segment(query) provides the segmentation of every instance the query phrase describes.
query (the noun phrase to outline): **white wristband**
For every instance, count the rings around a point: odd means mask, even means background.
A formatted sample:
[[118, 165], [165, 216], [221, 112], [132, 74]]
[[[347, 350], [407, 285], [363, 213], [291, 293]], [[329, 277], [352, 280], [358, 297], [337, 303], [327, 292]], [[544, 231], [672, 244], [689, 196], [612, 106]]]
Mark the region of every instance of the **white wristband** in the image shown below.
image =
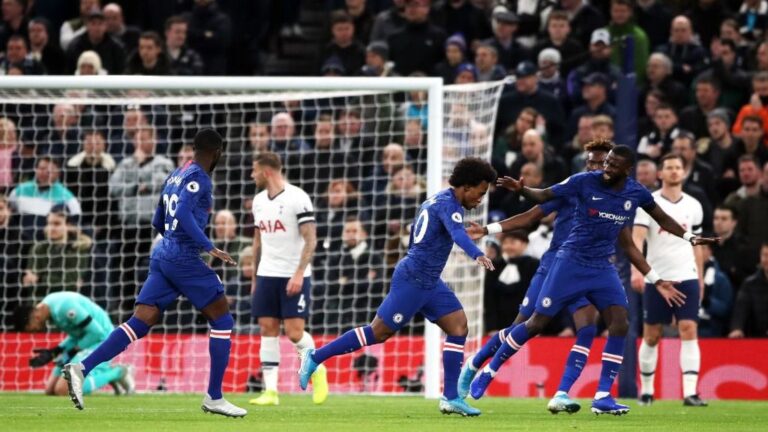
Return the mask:
[[487, 232], [488, 230], [488, 235], [493, 235], [499, 233], [501, 233], [503, 229], [502, 228], [501, 224], [497, 222], [498, 223], [493, 223], [486, 226]]
[[691, 242], [692, 239], [696, 237], [693, 233], [689, 232], [685, 232], [683, 235], [683, 239], [689, 242]]
[[652, 269], [647, 273], [646, 272], [645, 277], [648, 282], [655, 285], [655, 283], [661, 279], [657, 272], [653, 269]]

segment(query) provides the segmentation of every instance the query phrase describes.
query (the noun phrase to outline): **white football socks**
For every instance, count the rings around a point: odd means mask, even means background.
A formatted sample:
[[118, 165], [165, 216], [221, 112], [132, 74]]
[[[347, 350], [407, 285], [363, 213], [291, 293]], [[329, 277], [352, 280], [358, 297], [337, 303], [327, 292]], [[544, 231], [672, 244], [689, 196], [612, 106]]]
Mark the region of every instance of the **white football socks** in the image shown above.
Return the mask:
[[641, 394], [654, 395], [654, 383], [655, 371], [657, 366], [658, 356], [658, 345], [652, 347], [643, 340], [639, 349], [638, 357], [640, 373], [641, 389]]
[[685, 397], [691, 396], [697, 394], [698, 375], [700, 367], [701, 356], [697, 338], [692, 340], [685, 340], [681, 341], [680, 356], [680, 365], [682, 373], [683, 395]]
[[262, 337], [261, 340], [260, 355], [260, 359], [262, 366], [262, 370], [265, 388], [268, 391], [277, 391], [279, 363], [280, 361], [279, 337]]

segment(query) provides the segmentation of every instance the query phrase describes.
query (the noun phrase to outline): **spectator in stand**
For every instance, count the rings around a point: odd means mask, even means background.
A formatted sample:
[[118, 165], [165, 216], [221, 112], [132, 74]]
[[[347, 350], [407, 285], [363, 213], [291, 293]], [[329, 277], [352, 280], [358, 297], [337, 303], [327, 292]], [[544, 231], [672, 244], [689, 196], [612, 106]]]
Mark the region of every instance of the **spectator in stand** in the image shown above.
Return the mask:
[[8, 198], [15, 210], [21, 215], [23, 224], [27, 228], [41, 228], [45, 225], [45, 221], [52, 208], [58, 205], [64, 205], [69, 215], [78, 217], [81, 213], [81, 206], [74, 194], [59, 181], [60, 171], [58, 163], [49, 156], [38, 157], [35, 167], [35, 179], [18, 184], [11, 192]]
[[359, 184], [360, 180], [357, 167], [359, 160], [352, 158], [350, 154], [339, 151], [339, 145], [336, 135], [335, 127], [332, 115], [328, 114], [321, 114], [316, 118], [313, 145], [313, 151], [306, 152], [301, 156], [300, 163], [301, 170], [294, 184], [298, 184], [312, 197], [319, 196], [327, 190], [329, 179], [338, 178], [345, 178]]
[[646, 76], [647, 78], [646, 83], [642, 90], [640, 100], [644, 102], [645, 95], [649, 92], [655, 90], [663, 94], [665, 99], [677, 110], [682, 109], [687, 103], [689, 90], [672, 77], [673, 67], [671, 60], [665, 54], [659, 53], [652, 53], [647, 62]]
[[542, 172], [543, 177], [542, 182], [545, 187], [553, 185], [561, 181], [567, 177], [569, 173], [563, 160], [548, 147], [545, 145], [541, 136], [536, 130], [530, 130], [524, 133], [521, 151], [521, 156], [511, 165], [510, 170], [511, 176], [515, 178], [520, 178], [522, 167], [528, 163], [534, 163]]
[[727, 2], [716, 0], [698, 0], [693, 2], [693, 7], [684, 14], [690, 18], [694, 29], [700, 41], [703, 46], [709, 47], [712, 40], [717, 34], [721, 23], [724, 19], [731, 15]]
[[741, 32], [746, 38], [752, 41], [759, 41], [765, 36], [768, 25], [768, 4], [763, 0], [744, 0], [741, 5], [738, 12], [738, 20]]
[[180, 16], [172, 16], [165, 21], [165, 30], [166, 52], [169, 57], [170, 61], [171, 74], [185, 76], [202, 75], [204, 70], [204, 65], [201, 56], [194, 50], [189, 47], [186, 42], [187, 38], [188, 24], [187, 20]]
[[539, 264], [539, 260], [530, 256], [525, 253], [529, 243], [527, 231], [522, 230], [516, 230], [504, 234], [501, 241], [501, 254], [493, 260], [496, 271], [487, 271], [484, 286], [484, 301], [483, 314], [486, 334], [503, 329], [511, 325], [517, 315], [518, 307], [522, 303], [529, 284], [537, 270]]
[[583, 162], [586, 156], [584, 146], [593, 139], [594, 135], [593, 130], [593, 125], [594, 117], [588, 114], [580, 117], [578, 121], [577, 130], [571, 141], [564, 149], [564, 160], [570, 161], [570, 173], [580, 172], [584, 164]]
[[739, 222], [737, 229], [748, 242], [752, 256], [757, 256], [761, 242], [762, 243], [768, 242], [768, 223], [766, 223], [766, 215], [768, 215], [768, 162], [762, 167], [762, 171], [758, 177], [759, 181], [756, 192], [747, 191], [747, 197], [735, 204], [739, 212]]
[[637, 150], [638, 153], [657, 162], [665, 154], [671, 149], [672, 143], [679, 132], [678, 124], [678, 119], [674, 108], [669, 105], [661, 104], [655, 111], [653, 115], [654, 130], [640, 139]]
[[[716, 40], [721, 44], [726, 40], [730, 40], [734, 42], [735, 61], [733, 62], [738, 68], [743, 69], [747, 67], [749, 56], [753, 43], [746, 41], [742, 34], [740, 32], [740, 27], [737, 21], [732, 18], [726, 18], [721, 24], [720, 28], [719, 39], [713, 38], [712, 43], [714, 44]], [[711, 47], [710, 49], [711, 53], [713, 50]]]
[[163, 43], [160, 37], [156, 32], [150, 31], [142, 33], [139, 39], [138, 49], [130, 56], [126, 69], [126, 74], [139, 75], [169, 75], [171, 71], [169, 59], [163, 50]]
[[737, 61], [737, 52], [735, 43], [732, 40], [726, 39], [719, 40], [718, 48], [713, 48], [710, 63], [710, 69], [700, 74], [697, 80], [703, 77], [710, 77], [720, 83], [722, 90], [718, 105], [722, 106], [734, 111], [738, 111], [741, 107], [745, 100], [749, 99], [750, 85], [750, 75], [743, 71]]
[[[8, 200], [7, 196], [0, 193], [0, 281], [6, 289], [18, 290], [19, 284], [21, 280], [23, 257], [27, 256], [29, 245], [28, 239], [25, 239], [24, 233], [18, 215], [14, 213], [13, 209]], [[6, 305], [11, 305], [10, 301], [6, 299]]]
[[30, 54], [31, 58], [41, 63], [47, 74], [54, 75], [61, 75], [66, 73], [66, 58], [61, 48], [50, 40], [49, 35], [50, 22], [44, 18], [33, 18], [29, 24], [29, 34]]
[[138, 48], [139, 38], [141, 33], [140, 29], [133, 26], [126, 25], [124, 20], [122, 7], [115, 3], [109, 3], [103, 9], [106, 23], [107, 33], [115, 39], [121, 42], [126, 53], [130, 53]]
[[28, 19], [26, 15], [28, 6], [28, 0], [3, 0], [2, 5], [2, 23], [0, 23], [0, 46], [5, 46], [12, 35], [16, 35], [21, 36], [24, 40], [28, 40]]
[[734, 290], [731, 282], [721, 268], [712, 251], [712, 245], [702, 245], [701, 250], [701, 258], [704, 262], [703, 276], [704, 286], [701, 305], [699, 309], [699, 318], [698, 333], [700, 337], [724, 337], [729, 326], [729, 321], [733, 304]]
[[37, 243], [32, 247], [22, 282], [25, 292], [24, 298], [31, 298], [34, 302], [38, 302], [49, 293], [62, 291], [79, 291], [84, 285], [83, 275], [89, 267], [90, 255], [89, 251], [93, 243], [92, 239], [81, 232], [71, 220], [65, 208], [61, 206], [52, 209], [46, 217], [45, 234], [45, 239]]
[[405, 165], [394, 170], [384, 193], [375, 197], [373, 220], [378, 222], [373, 229], [374, 235], [384, 250], [384, 261], [388, 269], [394, 269], [394, 265], [407, 250], [409, 244], [410, 224], [414, 218], [421, 202], [426, 199], [426, 183], [424, 179], [418, 176], [410, 166]]
[[562, 107], [556, 97], [538, 87], [537, 67], [532, 63], [527, 61], [519, 64], [515, 70], [516, 79], [513, 91], [503, 93], [499, 103], [497, 118], [496, 130], [502, 133], [515, 120], [522, 109], [526, 107], [534, 108], [540, 115], [546, 131], [549, 144], [558, 149], [564, 141], [565, 117]]
[[4, 55], [0, 59], [0, 75], [9, 75], [12, 67], [19, 68], [23, 75], [42, 75], [46, 73], [43, 65], [29, 54], [26, 41], [22, 35], [14, 34], [8, 38]]
[[697, 141], [699, 156], [702, 160], [710, 164], [718, 183], [718, 192], [719, 196], [725, 196], [739, 186], [734, 186], [736, 179], [736, 170], [731, 166], [726, 165], [738, 139], [733, 137], [730, 132], [730, 117], [727, 111], [721, 108], [717, 108], [709, 113], [707, 117], [708, 136]]
[[[511, 216], [524, 213], [538, 204], [536, 202], [520, 194], [511, 192], [507, 192], [502, 202], [501, 208], [505, 214]], [[524, 177], [526, 184], [533, 188], [546, 188], [544, 181], [544, 174], [541, 166], [533, 162], [528, 162], [523, 164], [519, 170], [520, 176]]]
[[597, 138], [606, 139], [612, 141], [614, 138], [614, 122], [612, 118], [608, 116], [604, 115], [598, 115], [593, 118], [592, 125], [592, 135]]
[[735, 121], [733, 128], [733, 133], [740, 137], [743, 119], [748, 116], [758, 116], [762, 121], [763, 130], [768, 134], [768, 72], [759, 72], [753, 76], [752, 81], [753, 94], [751, 96], [748, 104], [744, 105], [740, 110]]
[[499, 8], [504, 7], [519, 17], [519, 29], [516, 33], [520, 44], [528, 49], [534, 47], [540, 34], [546, 30], [545, 22], [548, 16], [553, 10], [557, 2], [546, 0], [533, 0], [525, 2], [505, 2], [507, 6], [495, 6], [494, 12]]
[[498, 64], [498, 52], [494, 46], [485, 44], [480, 44], [475, 51], [475, 65], [477, 73], [477, 81], [481, 82], [492, 81], [497, 81], [503, 79], [506, 75], [506, 69]]
[[493, 46], [496, 50], [498, 54], [498, 63], [507, 71], [514, 69], [520, 62], [531, 59], [531, 53], [518, 42], [515, 39], [515, 34], [518, 28], [519, 22], [517, 15], [503, 7], [495, 8], [492, 16], [493, 26], [493, 37], [483, 41], [484, 44]]
[[438, 12], [441, 17], [441, 26], [448, 34], [456, 35], [459, 34], [464, 36], [471, 46], [491, 36], [493, 32], [485, 10], [470, 0], [452, 0], [443, 2], [443, 7]]
[[324, 280], [327, 261], [332, 252], [342, 249], [342, 236], [344, 221], [351, 215], [357, 215], [363, 220], [367, 220], [367, 214], [359, 212], [360, 198], [358, 191], [350, 181], [339, 179], [333, 179], [329, 182], [327, 191], [316, 198], [315, 216], [317, 223], [317, 248], [313, 263], [314, 272], [313, 277], [319, 280]]
[[100, 57], [104, 68], [110, 74], [121, 74], [125, 67], [126, 54], [121, 44], [106, 33], [106, 24], [104, 15], [101, 10], [95, 9], [88, 14], [85, 27], [86, 31], [72, 40], [66, 52], [69, 73], [75, 73], [77, 60], [82, 52], [92, 50], [98, 53]]
[[365, 47], [359, 40], [355, 39], [355, 33], [356, 31], [353, 17], [343, 10], [333, 11], [330, 18], [331, 22], [331, 27], [332, 39], [322, 52], [321, 57], [323, 62], [332, 57], [338, 58], [342, 64], [347, 75], [357, 75], [365, 63]]
[[659, 188], [657, 166], [653, 161], [646, 159], [638, 161], [636, 168], [636, 180], [650, 191], [654, 191]]
[[392, 0], [392, 7], [389, 9], [378, 14], [374, 22], [370, 37], [371, 41], [387, 41], [390, 36], [405, 27], [407, 22], [405, 16], [405, 6], [406, 0]]
[[761, 72], [768, 71], [768, 41], [763, 41], [758, 44], [754, 51], [754, 55], [752, 55], [748, 63], [750, 70], [754, 70], [756, 73]]
[[86, 130], [83, 135], [82, 151], [69, 159], [66, 163], [64, 174], [64, 182], [78, 199], [81, 205], [83, 215], [81, 225], [87, 227], [96, 239], [101, 239], [105, 237], [109, 220], [109, 190], [108, 185], [109, 177], [116, 167], [116, 162], [106, 151], [106, 141], [102, 132], [94, 130]]
[[582, 82], [582, 97], [584, 104], [575, 108], [572, 112], [566, 132], [566, 136], [570, 137], [576, 134], [579, 119], [584, 115], [606, 115], [612, 118], [616, 117], [616, 108], [607, 101], [609, 81], [607, 77], [600, 73], [593, 73], [584, 78]]
[[368, 241], [368, 231], [364, 223], [356, 216], [350, 216], [345, 221], [342, 233], [342, 248], [331, 256], [329, 260], [327, 279], [329, 283], [328, 292], [339, 299], [337, 308], [340, 312], [340, 317], [335, 322], [342, 323], [338, 331], [342, 332], [370, 322], [375, 315], [374, 310], [387, 293], [384, 284], [384, 269], [382, 263], [381, 255], [376, 252]]
[[203, 59], [205, 75], [217, 75], [222, 76], [226, 74], [227, 60], [227, 54], [231, 41], [231, 19], [220, 10], [215, 0], [195, 0], [195, 5], [192, 11], [185, 16], [188, 23], [187, 42], [190, 48], [194, 49]]
[[638, 113], [637, 127], [638, 129], [638, 136], [645, 136], [652, 132], [654, 127], [653, 120], [653, 114], [660, 105], [667, 104], [665, 95], [657, 90], [650, 90], [640, 102], [644, 102]]
[[535, 128], [539, 114], [534, 108], [526, 107], [521, 110], [515, 119], [513, 123], [508, 126], [504, 132], [495, 142], [492, 154], [492, 158], [494, 162], [494, 167], [500, 172], [506, 172], [508, 167], [512, 165], [516, 160], [520, 153], [524, 134], [529, 130]]
[[365, 47], [369, 42], [374, 20], [374, 16], [366, 0], [345, 0], [345, 7], [340, 11], [344, 12], [353, 19], [354, 31], [354, 36], [357, 41]]
[[[403, 147], [406, 153], [406, 159], [409, 165], [413, 167], [419, 176], [425, 177], [427, 173], [427, 158], [426, 137], [422, 128], [420, 120], [413, 119], [406, 121], [403, 139]], [[470, 145], [474, 144], [471, 136], [470, 141]], [[473, 126], [473, 132], [475, 130]]]
[[686, 185], [691, 184], [695, 185], [704, 191], [708, 200], [709, 207], [708, 212], [705, 203], [701, 203], [705, 213], [711, 213], [713, 204], [719, 202], [719, 198], [717, 192], [715, 182], [715, 176], [711, 166], [697, 157], [697, 145], [695, 136], [689, 131], [680, 129], [678, 135], [674, 138], [670, 152], [680, 155], [684, 161], [685, 181]]
[[115, 270], [111, 280], [113, 289], [109, 294], [110, 298], [122, 300], [121, 309], [126, 311], [132, 309], [132, 300], [138, 290], [137, 272], [143, 272], [144, 260], [148, 257], [153, 236], [151, 222], [157, 206], [157, 198], [164, 185], [165, 179], [174, 169], [174, 163], [164, 156], [156, 153], [157, 136], [154, 128], [144, 126], [135, 132], [135, 149], [133, 155], [122, 160], [111, 176], [108, 183], [110, 197], [117, 202], [118, 212], [117, 218], [119, 222], [114, 231], [114, 243], [110, 254], [115, 261], [108, 267]]
[[761, 182], [762, 178], [761, 165], [760, 161], [752, 155], [747, 154], [738, 158], [738, 174], [741, 187], [727, 196], [724, 203], [737, 209], [741, 215], [741, 203], [749, 197], [754, 197], [759, 195], [761, 191]]
[[[224, 209], [216, 212], [213, 218], [212, 234], [211, 239], [215, 247], [228, 253], [236, 262], [240, 262], [240, 251], [252, 244], [253, 239], [239, 235], [237, 223], [234, 213], [229, 210]], [[209, 255], [207, 259], [210, 266], [222, 280], [228, 280], [237, 276], [237, 269], [229, 265], [217, 258]]]
[[39, 147], [40, 154], [47, 154], [57, 156], [72, 156], [80, 149], [80, 141], [78, 125], [80, 118], [80, 114], [74, 105], [64, 103], [55, 105], [51, 117], [51, 128], [47, 131], [41, 131], [41, 134], [45, 133], [45, 138], [40, 137], [36, 137], [36, 141]]
[[14, 168], [13, 164], [14, 156], [19, 147], [19, 142], [16, 127], [13, 121], [5, 117], [0, 117], [0, 196], [5, 196], [5, 194], [11, 190], [15, 183], [14, 178]]
[[[571, 173], [581, 172], [585, 170], [586, 160], [588, 156], [588, 152], [584, 151], [584, 146], [595, 138], [612, 141], [614, 137], [614, 123], [612, 118], [606, 115], [599, 115], [592, 117], [588, 116], [582, 116], [579, 122], [579, 129], [576, 134], [578, 138], [578, 143], [575, 139], [573, 149], [580, 152], [571, 158]], [[582, 119], [590, 119], [583, 123]], [[587, 131], [581, 130], [588, 127]]]
[[589, 46], [592, 42], [592, 36], [594, 31], [604, 27], [608, 24], [604, 15], [597, 8], [583, 0], [560, 0], [560, 6], [568, 15], [570, 19], [570, 25], [573, 30], [573, 36], [584, 46]]
[[679, 121], [680, 127], [693, 133], [695, 137], [699, 138], [708, 136], [708, 130], [707, 119], [709, 114], [718, 107], [718, 102], [720, 94], [720, 87], [719, 82], [705, 75], [697, 78], [695, 85], [695, 97], [696, 103], [687, 106], [681, 111]]
[[383, 77], [388, 76], [394, 76], [394, 64], [388, 61], [389, 59], [389, 47], [385, 42], [375, 41], [366, 46], [365, 62], [360, 72], [362, 76]]
[[100, 57], [97, 52], [88, 50], [82, 53], [78, 59], [77, 64], [77, 68], [74, 75], [107, 75], [107, 71], [103, 69]]
[[405, 0], [405, 13], [406, 25], [400, 30], [390, 35], [387, 40], [390, 50], [390, 56], [395, 65], [395, 71], [402, 76], [408, 76], [417, 71], [427, 73], [433, 70], [443, 57], [443, 49], [446, 37], [444, 32], [445, 31], [429, 22], [430, 0]]
[[383, 148], [380, 153], [380, 161], [374, 169], [374, 173], [363, 182], [361, 188], [361, 192], [366, 195], [377, 195], [384, 192], [390, 179], [396, 170], [405, 165], [406, 159], [406, 152], [402, 145], [395, 143], [390, 143]]
[[445, 47], [445, 59], [436, 65], [435, 70], [435, 75], [442, 77], [444, 84], [454, 83], [457, 75], [457, 68], [465, 61], [466, 49], [466, 43], [464, 37], [460, 34], [454, 34], [446, 40]]
[[612, 41], [617, 42], [613, 45], [612, 54], [612, 63], [618, 66], [622, 66], [625, 62], [626, 50], [626, 44], [622, 43], [625, 38], [632, 37], [634, 41], [634, 49], [633, 53], [634, 63], [634, 67], [638, 84], [643, 84], [645, 80], [646, 64], [651, 49], [648, 37], [643, 29], [637, 24], [633, 18], [633, 0], [611, 0], [610, 5], [610, 22], [608, 28]]
[[348, 108], [339, 111], [336, 120], [336, 125], [339, 149], [350, 158], [357, 161], [359, 172], [361, 176], [368, 176], [373, 172], [374, 164], [376, 143], [373, 139], [363, 132], [363, 126], [360, 111], [356, 109]]
[[253, 265], [254, 259], [253, 249], [250, 245], [238, 251], [238, 270], [236, 275], [225, 282], [227, 299], [229, 302], [229, 308], [235, 321], [235, 331], [243, 333], [247, 333], [252, 320], [250, 315], [251, 305], [251, 292], [254, 276], [254, 269]]
[[736, 142], [726, 161], [726, 165], [736, 170], [738, 159], [744, 155], [750, 155], [756, 158], [760, 165], [768, 161], [768, 147], [766, 147], [766, 139], [765, 126], [763, 118], [758, 116], [745, 116], [741, 122], [740, 141]]
[[555, 48], [546, 48], [538, 54], [538, 81], [541, 88], [555, 96], [559, 101], [564, 110], [570, 111], [570, 99], [568, 95], [565, 77], [561, 72], [561, 55]]
[[583, 45], [571, 35], [571, 28], [568, 14], [563, 11], [554, 11], [548, 15], [547, 22], [547, 37], [539, 41], [534, 50], [539, 55], [544, 49], [551, 48], [557, 50], [561, 57], [560, 71], [564, 80], [568, 74], [586, 58], [587, 52]]
[[622, 75], [621, 70], [615, 65], [610, 62], [611, 54], [611, 40], [610, 33], [605, 29], [598, 29], [593, 32], [589, 46], [590, 57], [587, 61], [583, 63], [571, 72], [567, 78], [569, 94], [575, 106], [582, 103], [581, 84], [583, 79], [587, 76], [596, 72], [604, 74], [608, 77], [610, 82], [609, 90], [609, 101], [615, 101], [615, 90], [618, 81]]
[[700, 73], [705, 67], [706, 53], [705, 49], [698, 43], [695, 40], [690, 20], [686, 16], [680, 15], [673, 19], [671, 26], [671, 36], [669, 42], [659, 47], [657, 51], [665, 54], [672, 60], [673, 66], [673, 77], [688, 88], [694, 77]]
[[85, 33], [86, 29], [86, 25], [89, 15], [93, 10], [101, 8], [101, 0], [80, 0], [79, 5], [79, 16], [64, 22], [61, 26], [59, 39], [61, 47], [66, 53], [72, 41], [77, 37]]
[[664, 2], [657, 0], [637, 0], [634, 12], [635, 21], [647, 34], [649, 42], [651, 48], [661, 45], [668, 41], [672, 18], [672, 14], [667, 6]]
[[758, 270], [744, 281], [736, 297], [731, 323], [730, 338], [758, 337], [768, 337], [768, 244], [763, 244], [760, 250], [760, 264]]
[[[296, 136], [296, 127], [295, 122], [289, 113], [283, 112], [274, 115], [271, 121], [269, 151], [279, 154], [282, 160], [287, 161], [301, 154], [310, 150], [309, 145], [300, 137]], [[291, 166], [287, 163], [286, 166]]]
[[732, 207], [721, 205], [715, 209], [713, 220], [714, 233], [721, 239], [719, 243], [713, 246], [713, 254], [735, 288], [740, 287], [745, 278], [754, 271], [759, 256], [750, 254], [748, 241], [737, 231], [738, 221], [738, 212]]

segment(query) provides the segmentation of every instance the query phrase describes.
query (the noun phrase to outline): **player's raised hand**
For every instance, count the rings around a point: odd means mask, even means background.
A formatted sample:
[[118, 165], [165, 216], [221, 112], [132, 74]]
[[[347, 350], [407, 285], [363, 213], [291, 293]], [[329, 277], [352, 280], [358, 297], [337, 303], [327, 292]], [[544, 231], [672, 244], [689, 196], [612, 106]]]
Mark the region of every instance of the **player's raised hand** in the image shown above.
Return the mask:
[[518, 192], [522, 190], [525, 185], [522, 177], [518, 180], [508, 176], [504, 176], [497, 179], [496, 185], [507, 189], [511, 191]]
[[290, 279], [286, 287], [286, 292], [287, 296], [291, 297], [299, 294], [302, 290], [304, 279], [303, 274], [294, 274]]
[[473, 240], [478, 240], [486, 235], [485, 228], [477, 223], [469, 221], [470, 226], [466, 230], [469, 237]]
[[491, 259], [484, 255], [482, 255], [476, 259], [476, 262], [480, 265], [484, 267], [488, 270], [492, 271], [496, 270]]
[[702, 237], [696, 236], [691, 239], [691, 244], [694, 246], [705, 245], [710, 244], [708, 245], [713, 245], [717, 244], [721, 241], [721, 237]]
[[211, 251], [208, 252], [210, 255], [221, 260], [226, 263], [232, 265], [237, 265], [237, 262], [226, 252], [214, 247]]
[[677, 306], [682, 306], [685, 302], [686, 295], [680, 291], [675, 288], [675, 286], [678, 282], [669, 281], [663, 280], [658, 280], [655, 285], [657, 290], [662, 296], [666, 302], [670, 307]]

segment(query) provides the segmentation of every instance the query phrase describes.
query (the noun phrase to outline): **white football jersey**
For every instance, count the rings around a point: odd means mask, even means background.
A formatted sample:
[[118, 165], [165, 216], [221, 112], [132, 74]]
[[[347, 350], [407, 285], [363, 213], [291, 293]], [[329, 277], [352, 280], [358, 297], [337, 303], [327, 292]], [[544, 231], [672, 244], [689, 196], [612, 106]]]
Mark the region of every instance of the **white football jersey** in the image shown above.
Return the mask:
[[[300, 233], [300, 225], [315, 221], [313, 205], [309, 196], [301, 189], [286, 182], [284, 190], [271, 199], [265, 189], [254, 197], [252, 210], [254, 218], [255, 229], [260, 230], [261, 246], [261, 258], [257, 272], [257, 276], [280, 277], [292, 277], [298, 267], [305, 242]], [[311, 267], [309, 264], [304, 273], [305, 277], [311, 275]]]
[[[633, 224], [648, 227], [647, 240], [647, 260], [652, 267], [663, 280], [681, 281], [698, 279], [698, 275], [693, 247], [689, 242], [665, 231], [659, 225], [649, 214], [639, 207]], [[662, 196], [660, 189], [652, 194], [656, 203], [668, 214], [685, 229], [697, 235], [701, 233], [701, 226], [703, 218], [703, 212], [701, 204], [694, 198], [686, 193], [676, 202], [672, 202]]]

